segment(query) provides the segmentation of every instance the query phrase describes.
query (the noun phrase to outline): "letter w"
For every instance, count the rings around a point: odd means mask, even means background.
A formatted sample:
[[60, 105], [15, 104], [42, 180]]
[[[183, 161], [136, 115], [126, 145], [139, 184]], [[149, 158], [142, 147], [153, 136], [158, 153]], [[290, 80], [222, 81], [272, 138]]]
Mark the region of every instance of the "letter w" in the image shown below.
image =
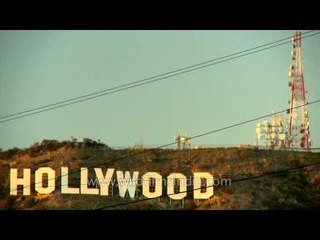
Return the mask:
[[129, 192], [129, 196], [132, 198], [134, 198], [137, 184], [139, 173], [139, 171], [134, 171], [132, 179], [130, 173], [131, 172], [126, 171], [125, 173], [125, 177], [123, 176], [123, 172], [121, 171], [116, 171], [118, 184], [119, 190], [119, 195], [123, 198], [124, 198], [127, 191]]

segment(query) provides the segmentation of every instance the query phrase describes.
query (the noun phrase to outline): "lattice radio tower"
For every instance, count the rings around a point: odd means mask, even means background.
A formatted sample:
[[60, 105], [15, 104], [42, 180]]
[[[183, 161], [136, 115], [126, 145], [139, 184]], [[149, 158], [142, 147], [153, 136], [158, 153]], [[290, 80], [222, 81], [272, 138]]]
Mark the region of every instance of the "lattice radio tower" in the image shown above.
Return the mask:
[[286, 147], [290, 149], [299, 149], [310, 150], [311, 143], [308, 112], [306, 106], [295, 108], [295, 107], [307, 104], [306, 103], [306, 91], [304, 81], [303, 71], [302, 64], [302, 52], [301, 35], [301, 31], [295, 31], [294, 35], [292, 38], [292, 46], [291, 57], [292, 63], [290, 66], [289, 77], [293, 80], [289, 81], [289, 85], [291, 92], [291, 98], [289, 101], [290, 107], [287, 112], [288, 114], [288, 122], [286, 140]]

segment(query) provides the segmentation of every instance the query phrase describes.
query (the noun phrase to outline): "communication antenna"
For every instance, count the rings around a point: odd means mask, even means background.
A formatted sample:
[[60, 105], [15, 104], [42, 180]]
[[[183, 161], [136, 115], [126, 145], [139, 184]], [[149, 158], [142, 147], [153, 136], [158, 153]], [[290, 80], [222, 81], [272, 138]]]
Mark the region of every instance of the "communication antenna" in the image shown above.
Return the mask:
[[[288, 84], [291, 92], [291, 96], [289, 101], [290, 107], [287, 111], [288, 117], [286, 144], [286, 147], [290, 149], [303, 149], [309, 151], [311, 146], [310, 129], [309, 117], [306, 104], [306, 93], [302, 62], [302, 50], [301, 31], [296, 30], [292, 39], [291, 63], [290, 68], [288, 75], [291, 79]], [[303, 107], [295, 108], [298, 106], [302, 106]]]

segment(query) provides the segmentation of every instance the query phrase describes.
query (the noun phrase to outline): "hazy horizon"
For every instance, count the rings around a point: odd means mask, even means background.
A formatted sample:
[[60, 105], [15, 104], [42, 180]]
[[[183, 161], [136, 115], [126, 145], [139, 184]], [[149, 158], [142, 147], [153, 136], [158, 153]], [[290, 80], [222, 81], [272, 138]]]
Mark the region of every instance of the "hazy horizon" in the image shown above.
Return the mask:
[[[73, 105], [0, 124], [0, 147], [4, 150], [15, 147], [24, 148], [44, 139], [70, 140], [71, 135], [80, 141], [84, 138], [98, 139], [110, 146], [132, 146], [141, 139], [145, 145], [163, 145], [172, 142], [178, 128], [189, 136], [195, 135], [221, 128], [243, 121], [288, 108], [290, 95], [288, 84], [291, 44], [286, 44], [275, 48], [149, 84]], [[244, 50], [277, 40], [292, 36], [293, 31], [113, 31], [24, 31], [0, 31], [0, 117], [49, 104], [142, 79]], [[311, 102], [320, 98], [320, 35], [302, 39], [304, 76], [307, 92], [307, 101]], [[193, 145], [254, 144], [256, 121], [248, 124], [192, 140]], [[320, 110], [319, 103], [307, 107], [310, 114], [310, 129], [314, 147], [320, 147]]]

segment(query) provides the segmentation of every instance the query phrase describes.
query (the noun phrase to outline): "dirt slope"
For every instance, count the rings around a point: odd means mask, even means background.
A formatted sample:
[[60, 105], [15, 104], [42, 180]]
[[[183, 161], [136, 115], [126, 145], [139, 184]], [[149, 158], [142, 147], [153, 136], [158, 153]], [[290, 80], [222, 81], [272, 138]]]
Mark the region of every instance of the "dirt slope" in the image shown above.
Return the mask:
[[[319, 165], [287, 171], [281, 171], [309, 164], [320, 162], [320, 153], [310, 153], [260, 150], [254, 149], [228, 148], [196, 149], [192, 150], [176, 150], [150, 149], [146, 151], [141, 149], [113, 150], [102, 144], [92, 144], [49, 141], [42, 144], [37, 144], [25, 150], [14, 149], [0, 153], [0, 209], [93, 209], [131, 201], [131, 199], [119, 197], [117, 187], [114, 187], [114, 196], [84, 195], [60, 195], [60, 179], [56, 180], [56, 191], [48, 196], [38, 196], [32, 186], [32, 196], [12, 196], [8, 195], [9, 187], [9, 167], [24, 168], [32, 168], [32, 182], [34, 183], [34, 171], [40, 167], [50, 167], [56, 170], [56, 174], [59, 175], [61, 166], [68, 166], [70, 171], [76, 172], [69, 176], [70, 186], [79, 187], [80, 181], [80, 174], [77, 170], [81, 167], [100, 167], [105, 170], [112, 167], [116, 170], [129, 171], [139, 171], [139, 176], [150, 171], [160, 173], [164, 178], [173, 172], [182, 173], [187, 177], [197, 170], [211, 173], [218, 179], [222, 177], [231, 179], [231, 186], [216, 186], [214, 195], [210, 200], [193, 201], [193, 192], [189, 192], [184, 201], [169, 201], [165, 187], [161, 198], [138, 202], [133, 204], [114, 207], [106, 209], [254, 209], [311, 209], [320, 208], [320, 180]], [[94, 171], [89, 169], [89, 177], [95, 177]], [[135, 200], [142, 199], [141, 193]], [[239, 180], [247, 177], [247, 180]]]

